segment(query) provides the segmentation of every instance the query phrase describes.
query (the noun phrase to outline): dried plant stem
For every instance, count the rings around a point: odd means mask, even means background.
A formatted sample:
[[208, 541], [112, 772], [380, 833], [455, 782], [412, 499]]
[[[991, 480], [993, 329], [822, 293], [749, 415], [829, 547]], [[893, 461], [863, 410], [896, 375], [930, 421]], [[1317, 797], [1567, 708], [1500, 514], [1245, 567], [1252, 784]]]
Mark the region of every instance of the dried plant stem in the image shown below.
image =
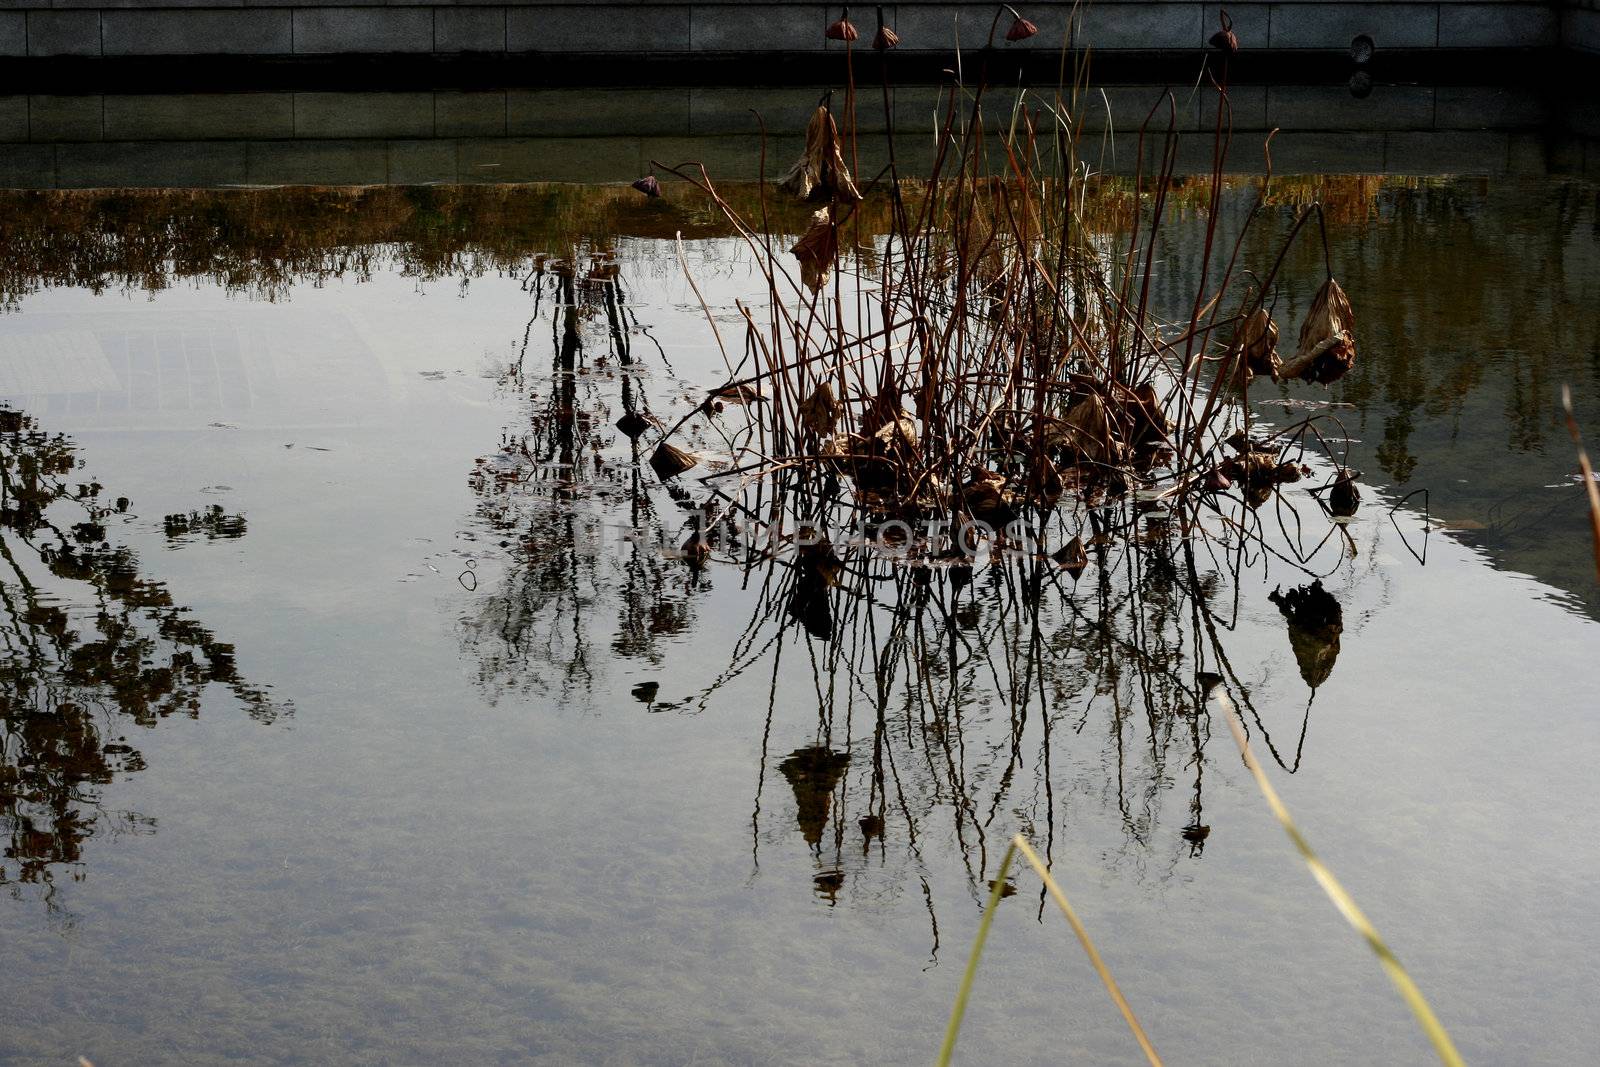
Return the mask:
[[1442, 1063], [1452, 1067], [1464, 1067], [1464, 1062], [1452, 1040], [1414, 981], [1348, 892], [1316, 854], [1300, 831], [1254, 755], [1238, 712], [1224, 687], [1216, 690], [1216, 702], [1223, 708], [1231, 732], [1243, 758], [1273, 814], [1289, 837], [1319, 885], [1348, 923], [1365, 939], [1416, 1018]]
[[1581, 433], [1573, 411], [1570, 388], [1563, 384], [1562, 391], [1562, 401], [1568, 429], [1577, 451], [1579, 465], [1588, 500], [1592, 531], [1597, 579], [1600, 579], [1600, 490], [1597, 486], [1594, 472], [1583, 445]]

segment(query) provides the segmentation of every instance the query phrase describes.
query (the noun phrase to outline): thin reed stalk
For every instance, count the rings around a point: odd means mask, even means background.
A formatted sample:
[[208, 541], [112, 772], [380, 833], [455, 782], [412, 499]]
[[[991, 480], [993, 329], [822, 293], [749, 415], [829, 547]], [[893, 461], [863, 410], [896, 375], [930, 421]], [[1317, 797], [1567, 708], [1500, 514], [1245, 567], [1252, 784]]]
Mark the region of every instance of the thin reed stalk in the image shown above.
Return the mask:
[[1007, 875], [1014, 857], [1020, 853], [1042, 880], [1053, 900], [1067, 920], [1089, 960], [1130, 1029], [1152, 1067], [1161, 1067], [1163, 1062], [1118, 985], [1064, 891], [1039, 855], [1020, 833], [1011, 838], [997, 871], [957, 995], [937, 1062], [942, 1067], [950, 1062], [976, 975], [979, 962], [998, 903], [1004, 894]]
[[1253, 752], [1240, 717], [1225, 687], [1219, 685], [1214, 694], [1217, 704], [1223, 709], [1231, 732], [1242, 757], [1272, 813], [1283, 828], [1318, 884], [1348, 924], [1363, 937], [1398, 990], [1441, 1061], [1449, 1067], [1464, 1067], [1464, 1063], [1451, 1038], [1415, 982], [1353, 898], [1315, 852], [1294, 821]]
[[1584, 447], [1580, 430], [1573, 410], [1570, 387], [1562, 385], [1562, 401], [1567, 427], [1576, 449], [1581, 476], [1585, 487], [1590, 515], [1597, 579], [1600, 579], [1600, 489], [1597, 485], [1594, 472]]

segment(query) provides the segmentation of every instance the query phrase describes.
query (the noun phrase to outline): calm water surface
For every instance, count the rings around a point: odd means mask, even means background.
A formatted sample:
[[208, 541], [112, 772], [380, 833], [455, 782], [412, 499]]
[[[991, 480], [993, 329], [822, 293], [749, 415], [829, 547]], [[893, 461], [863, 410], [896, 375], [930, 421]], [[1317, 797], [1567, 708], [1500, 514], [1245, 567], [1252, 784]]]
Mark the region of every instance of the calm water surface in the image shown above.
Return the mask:
[[[698, 576], [662, 553], [686, 514], [611, 425], [627, 409], [674, 419], [726, 373], [666, 236], [685, 229], [691, 266], [723, 323], [758, 285], [748, 254], [687, 201], [637, 208], [613, 190], [525, 191], [465, 207], [443, 192], [257, 196], [214, 193], [183, 205], [105, 195], [13, 197], [0, 332], [0, 388], [28, 428], [7, 436], [0, 818], [5, 832], [0, 1061], [128, 1063], [921, 1063], [932, 1059], [1003, 841], [1021, 829], [1044, 847], [1157, 1045], [1174, 1063], [1424, 1063], [1430, 1053], [1369, 953], [1320, 895], [1255, 792], [1220, 721], [1194, 705], [1195, 656], [1223, 654], [1249, 698], [1251, 729], [1288, 804], [1427, 991], [1472, 1062], [1582, 1063], [1599, 1040], [1600, 923], [1591, 906], [1600, 863], [1586, 815], [1600, 802], [1596, 594], [1575, 467], [1555, 407], [1562, 381], [1600, 438], [1600, 245], [1594, 188], [1575, 184], [1349, 180], [1328, 187], [1333, 266], [1356, 302], [1362, 362], [1336, 390], [1260, 390], [1257, 414], [1278, 421], [1332, 403], [1368, 489], [1363, 510], [1311, 565], [1340, 606], [1342, 633], [1292, 628], [1270, 594], [1312, 581], [1283, 559], [1251, 560], [1236, 583], [1204, 553], [1196, 563], [1221, 623], [1200, 629], [1171, 542], [1111, 552], [1038, 599], [993, 567], [965, 586], [890, 584], [874, 605], [834, 605], [833, 641], [808, 640], [764, 578], [715, 561]], [[962, 1039], [966, 1061], [1139, 1063], [1138, 1051], [1037, 882], [1022, 876], [998, 918]], [[1320, 266], [1308, 253], [1279, 299], [1280, 322], [1298, 324]], [[1163, 262], [1162, 283], [1181, 293], [1198, 266], [1180, 239]], [[112, 512], [83, 531], [89, 494]], [[1226, 204], [1225, 229], [1250, 201], [1245, 189]]]

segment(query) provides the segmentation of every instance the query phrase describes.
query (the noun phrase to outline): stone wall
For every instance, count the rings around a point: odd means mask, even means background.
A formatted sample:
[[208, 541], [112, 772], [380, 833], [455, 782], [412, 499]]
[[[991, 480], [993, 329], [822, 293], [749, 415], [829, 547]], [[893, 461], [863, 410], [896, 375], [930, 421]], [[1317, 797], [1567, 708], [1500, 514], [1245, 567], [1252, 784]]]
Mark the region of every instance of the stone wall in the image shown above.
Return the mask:
[[1560, 39], [1563, 47], [1580, 52], [1600, 55], [1600, 0], [1566, 0], [1561, 11]]
[[[815, 95], [807, 90], [697, 89], [526, 89], [477, 92], [319, 93], [281, 92], [174, 95], [0, 96], [0, 187], [51, 188], [308, 184], [346, 185], [547, 181], [628, 182], [649, 170], [651, 161], [703, 161], [722, 179], [757, 178], [760, 138], [749, 108], [760, 111], [769, 134], [768, 160], [788, 161], [798, 154]], [[1555, 102], [1534, 88], [1376, 84], [1368, 98], [1355, 99], [1341, 86], [1236, 86], [1230, 94], [1235, 119], [1230, 171], [1257, 172], [1263, 165], [1260, 145], [1274, 127], [1273, 156], [1277, 173], [1316, 173], [1528, 175], [1567, 174], [1600, 178], [1600, 123], [1581, 103]], [[1139, 153], [1137, 125], [1165, 89], [1151, 85], [1109, 87], [1084, 116], [1083, 154], [1102, 169], [1128, 171]], [[935, 90], [901, 89], [895, 100], [898, 158], [910, 173], [932, 162]], [[1205, 173], [1211, 165], [1214, 96], [1178, 93], [1179, 171]], [[882, 114], [862, 110], [860, 155], [864, 172], [873, 172], [885, 160]], [[994, 106], [1001, 114], [1010, 109], [1004, 93], [996, 92]]]
[[[579, 3], [532, 0], [466, 0], [453, 4], [343, 0], [0, 0], [0, 56], [45, 57], [419, 55], [502, 54], [708, 55], [821, 52], [843, 46], [823, 39], [823, 27], [838, 14], [837, 5], [783, 2], [717, 4], [631, 0]], [[1279, 2], [1227, 4], [1242, 45], [1249, 50], [1345, 50], [1357, 34], [1371, 35], [1379, 49], [1546, 48], [1565, 42], [1579, 48], [1600, 49], [1600, 0], [1473, 0], [1430, 0], [1426, 2], [1349, 2], [1345, 0], [1283, 0]], [[1217, 26], [1217, 4], [1203, 0], [1097, 0], [1081, 12], [1080, 40], [1102, 51], [1183, 51], [1200, 48]], [[958, 36], [966, 49], [983, 43], [995, 11], [994, 5], [902, 2], [883, 8], [907, 50], [949, 52]], [[1052, 2], [1020, 5], [1042, 30], [1035, 38], [1007, 48], [1059, 49], [1066, 36], [1072, 5]], [[873, 7], [856, 7], [864, 46], [873, 31]]]

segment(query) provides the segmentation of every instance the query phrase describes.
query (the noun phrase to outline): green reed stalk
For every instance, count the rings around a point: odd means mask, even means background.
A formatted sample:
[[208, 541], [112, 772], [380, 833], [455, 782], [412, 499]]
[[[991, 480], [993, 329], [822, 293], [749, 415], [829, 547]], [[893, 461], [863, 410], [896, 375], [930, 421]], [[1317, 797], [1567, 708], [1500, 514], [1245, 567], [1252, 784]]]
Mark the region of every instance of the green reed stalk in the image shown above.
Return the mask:
[[979, 962], [997, 906], [1005, 886], [1005, 879], [1016, 852], [1016, 846], [1014, 842], [1008, 846], [994, 879], [992, 887], [956, 998], [937, 1061], [938, 1067], [947, 1067], [951, 1060], [967, 1003], [975, 980]]
[[959, 990], [937, 1063], [941, 1067], [949, 1063], [996, 907], [1005, 887], [1005, 879], [1014, 856], [1020, 853], [1042, 880], [1078, 938], [1087, 956], [1128, 1025], [1152, 1067], [1163, 1067], [1163, 1062], [1097, 950], [1084, 925], [1071, 905], [1064, 891], [1036, 852], [1021, 834], [1015, 834], [1011, 840], [997, 872]]
[[1562, 385], [1562, 400], [1567, 426], [1577, 452], [1580, 470], [1588, 499], [1592, 531], [1597, 578], [1600, 578], [1600, 489], [1597, 489], [1594, 472], [1583, 444], [1581, 433], [1573, 411], [1570, 387]]
[[1315, 853], [1299, 829], [1254, 755], [1237, 710], [1225, 689], [1219, 688], [1216, 701], [1224, 709], [1231, 732], [1245, 762], [1272, 812], [1291, 840], [1317, 882], [1343, 917], [1367, 942], [1414, 1015], [1441, 1061], [1449, 1067], [1465, 1067], [1465, 1063], [1450, 1037], [1414, 981], [1348, 892]]

